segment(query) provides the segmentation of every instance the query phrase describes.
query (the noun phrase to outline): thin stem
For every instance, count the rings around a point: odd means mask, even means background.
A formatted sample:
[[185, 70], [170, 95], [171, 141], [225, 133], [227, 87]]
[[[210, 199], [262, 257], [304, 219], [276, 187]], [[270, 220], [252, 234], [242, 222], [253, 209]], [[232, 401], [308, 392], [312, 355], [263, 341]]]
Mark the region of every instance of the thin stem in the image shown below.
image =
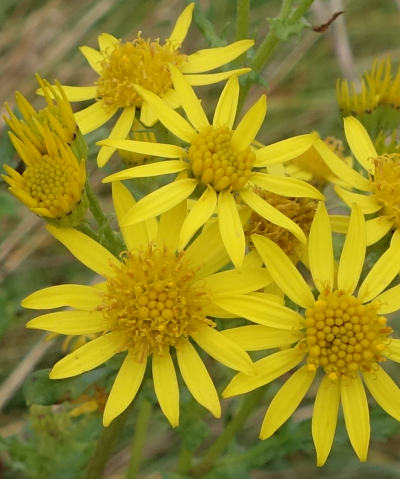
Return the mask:
[[118, 439], [125, 424], [128, 414], [128, 410], [127, 410], [113, 421], [109, 427], [104, 428], [97, 443], [94, 453], [82, 478], [83, 479], [98, 479], [102, 477], [107, 462], [112, 453]]
[[[210, 45], [212, 47], [217, 47], [222, 46], [226, 44], [218, 35], [215, 30], [213, 25], [208, 19], [202, 12], [200, 8], [199, 1], [195, 0], [196, 7], [193, 12], [193, 21], [194, 21], [206, 40]], [[187, 3], [190, 3], [189, 0], [187, 0]]]
[[187, 472], [191, 470], [192, 466], [192, 464], [193, 452], [188, 449], [187, 447], [183, 446], [182, 447], [179, 454], [177, 467], [176, 472], [179, 474], [185, 475]]
[[264, 393], [264, 389], [259, 389], [246, 395], [236, 416], [228, 423], [223, 432], [211, 445], [204, 455], [201, 461], [192, 471], [193, 475], [197, 477], [203, 477], [204, 474], [212, 468], [214, 464], [235, 436], [236, 433], [240, 430], [247, 419], [259, 402]]
[[142, 456], [142, 452], [152, 411], [152, 403], [143, 397], [139, 404], [139, 409], [137, 417], [134, 435], [132, 442], [131, 455], [130, 461], [126, 476], [126, 479], [137, 479], [139, 473]]
[[93, 239], [97, 241], [98, 241], [98, 236], [96, 232], [91, 228], [89, 224], [81, 222], [78, 226], [75, 227], [75, 228]]
[[236, 22], [236, 40], [246, 39], [248, 35], [249, 20], [249, 16], [250, 0], [237, 0], [236, 15], [237, 15]]

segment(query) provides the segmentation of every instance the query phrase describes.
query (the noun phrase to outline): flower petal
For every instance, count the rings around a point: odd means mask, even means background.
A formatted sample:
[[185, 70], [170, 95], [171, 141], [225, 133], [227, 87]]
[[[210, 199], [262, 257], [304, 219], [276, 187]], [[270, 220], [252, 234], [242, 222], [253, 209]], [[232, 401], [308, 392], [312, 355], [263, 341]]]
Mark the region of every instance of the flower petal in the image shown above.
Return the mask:
[[135, 178], [145, 178], [149, 177], [175, 173], [182, 171], [188, 168], [188, 164], [181, 160], [164, 160], [137, 166], [123, 170], [108, 176], [101, 181], [105, 183]]
[[119, 108], [114, 108], [106, 109], [101, 101], [97, 101], [86, 108], [74, 114], [75, 121], [76, 121], [82, 134], [85, 135], [95, 130], [104, 124], [110, 119], [114, 116], [118, 109]]
[[193, 11], [195, 4], [193, 1], [192, 3], [188, 4], [182, 12], [178, 18], [170, 35], [167, 41], [172, 45], [174, 49], [178, 49], [180, 47], [186, 36], [189, 28], [191, 24]]
[[332, 381], [329, 377], [325, 375], [318, 389], [314, 405], [312, 420], [312, 435], [317, 455], [317, 466], [323, 466], [328, 458], [332, 445], [336, 428], [340, 398], [340, 380]]
[[303, 332], [296, 330], [279, 329], [261, 325], [248, 325], [246, 326], [234, 327], [221, 331], [222, 334], [236, 343], [246, 351], [254, 351], [275, 348], [287, 347], [300, 340], [304, 336]]
[[[129, 108], [125, 108], [119, 117], [117, 121], [112, 129], [110, 134], [108, 138], [111, 140], [122, 140], [126, 138], [128, 134], [131, 129], [135, 115], [135, 107], [131, 107]], [[102, 146], [98, 154], [97, 159], [97, 164], [99, 168], [103, 167], [108, 161], [114, 152], [116, 148], [109, 146]]]
[[340, 259], [338, 270], [338, 289], [343, 290], [350, 295], [353, 293], [359, 281], [364, 262], [366, 250], [366, 229], [364, 216], [357, 204], [353, 204], [348, 230]]
[[240, 152], [246, 149], [252, 142], [256, 136], [265, 118], [267, 110], [267, 103], [266, 96], [262, 95], [254, 105], [247, 111], [234, 131], [231, 140], [232, 147], [236, 152]]
[[204, 225], [214, 212], [217, 204], [217, 196], [215, 190], [208, 186], [199, 199], [194, 204], [183, 223], [180, 233], [179, 240], [179, 250], [184, 249], [187, 244], [199, 228]]
[[307, 240], [303, 231], [298, 224], [291, 219], [258, 195], [250, 189], [240, 189], [240, 195], [243, 201], [253, 210], [261, 216], [272, 223], [291, 232], [299, 241], [305, 244]]
[[400, 285], [397, 285], [385, 291], [375, 298], [375, 302], [376, 301], [381, 304], [378, 310], [378, 314], [388, 314], [396, 311], [400, 309]]
[[304, 397], [313, 382], [316, 372], [309, 372], [307, 364], [292, 374], [290, 378], [283, 384], [271, 402], [264, 418], [260, 433], [260, 439], [266, 439], [273, 435], [276, 431], [294, 412]]
[[370, 186], [369, 181], [350, 167], [329, 148], [325, 142], [319, 139], [312, 145], [317, 151], [330, 170], [337, 176], [347, 184], [362, 191], [370, 191]]
[[87, 311], [95, 309], [101, 301], [103, 293], [96, 288], [90, 286], [74, 284], [64, 284], [61, 285], [45, 288], [35, 292], [26, 297], [21, 303], [22, 307], [33, 309], [51, 309], [66, 306]]
[[157, 244], [162, 250], [165, 246], [169, 251], [173, 252], [177, 251], [179, 235], [183, 223], [187, 215], [187, 201], [184, 200], [162, 214], [159, 221], [157, 243]]
[[129, 406], [134, 399], [138, 391], [143, 379], [145, 373], [147, 360], [139, 363], [131, 352], [129, 351], [122, 364], [116, 377], [111, 390], [104, 410], [103, 421], [104, 426], [106, 427]]
[[400, 389], [389, 375], [385, 372], [383, 368], [377, 364], [373, 371], [369, 372], [363, 372], [364, 381], [371, 394], [379, 405], [390, 415], [397, 420], [400, 421]]
[[197, 180], [193, 179], [183, 179], [175, 181], [160, 188], [149, 194], [137, 202], [129, 211], [123, 220], [123, 225], [127, 226], [135, 224], [150, 218], [153, 218], [173, 207], [190, 196], [197, 184]]
[[236, 114], [239, 95], [239, 84], [238, 80], [236, 76], [230, 77], [223, 90], [220, 96], [214, 113], [213, 122], [213, 126], [216, 127], [227, 126], [231, 131], [233, 126]]
[[375, 199], [373, 195], [369, 194], [360, 194], [348, 191], [348, 190], [343, 188], [336, 184], [334, 188], [337, 195], [351, 208], [352, 204], [357, 204], [360, 208], [363, 214], [369, 214], [374, 213], [382, 209], [382, 205]]
[[185, 74], [185, 77], [189, 84], [193, 86], [198, 86], [214, 84], [225, 80], [235, 76], [239, 76], [249, 72], [252, 70], [249, 68], [238, 68], [240, 69], [235, 69], [222, 72], [215, 73], [195, 74]]
[[229, 45], [222, 47], [199, 50], [192, 54], [187, 56], [187, 60], [183, 65], [181, 69], [183, 73], [199, 73], [212, 70], [226, 64], [235, 59], [254, 45], [254, 40], [240, 40]]
[[284, 293], [293, 301], [304, 308], [312, 307], [315, 301], [309, 287], [302, 276], [293, 263], [275, 242], [269, 239], [260, 235], [252, 235], [252, 240], [256, 249], [262, 258], [272, 278]]
[[235, 200], [232, 193], [227, 190], [219, 192], [218, 199], [218, 220], [219, 228], [222, 240], [227, 252], [236, 268], [240, 269], [241, 268], [245, 253], [245, 238], [243, 229]]
[[203, 327], [198, 331], [191, 335], [195, 342], [209, 355], [222, 364], [228, 367], [239, 371], [243, 371], [246, 374], [254, 374], [254, 366], [249, 355], [241, 348], [232, 341], [224, 336], [218, 331], [210, 327]]
[[325, 198], [321, 192], [310, 184], [298, 179], [285, 176], [280, 176], [258, 172], [251, 175], [250, 181], [256, 185], [268, 191], [287, 197], [300, 197], [313, 198], [319, 200], [324, 200]]
[[[82, 87], [62, 85], [62, 88], [67, 98], [70, 102], [81, 101], [92, 99], [96, 97], [97, 91], [97, 86], [90, 86]], [[36, 93], [41, 94], [41, 88], [39, 92], [39, 89]]]
[[89, 371], [102, 364], [116, 354], [124, 350], [125, 346], [124, 339], [119, 331], [114, 331], [90, 341], [76, 350], [64, 357], [55, 364], [49, 375], [50, 379], [61, 379], [78, 375], [84, 372]]
[[180, 97], [182, 107], [186, 114], [189, 120], [196, 129], [199, 130], [209, 125], [207, 117], [202, 107], [200, 102], [192, 88], [182, 74], [174, 65], [170, 64], [169, 66], [173, 83], [176, 90]]
[[114, 326], [114, 322], [104, 316], [103, 312], [97, 311], [85, 311], [67, 310], [58, 312], [46, 314], [35, 318], [28, 322], [26, 327], [30, 329], [40, 329], [61, 334], [70, 335], [85, 335], [109, 330]]
[[329, 218], [332, 232], [337, 233], [346, 234], [348, 230], [349, 224], [349, 220], [350, 220], [349, 216], [341, 215], [329, 215]]
[[400, 258], [400, 249], [391, 245], [374, 264], [361, 285], [359, 291], [358, 296], [364, 303], [369, 301], [379, 295], [391, 282], [399, 272]]
[[373, 245], [385, 236], [393, 227], [393, 221], [387, 216], [378, 216], [378, 217], [368, 220], [366, 224], [367, 246]]
[[114, 267], [118, 267], [120, 264], [119, 260], [100, 244], [91, 238], [80, 232], [71, 228], [60, 228], [52, 226], [48, 224], [46, 227], [49, 232], [59, 241], [83, 264], [98, 274], [105, 277], [113, 276], [115, 273]]
[[[103, 55], [99, 51], [94, 49], [94, 48], [86, 46], [82, 46], [78, 48], [88, 62], [90, 66], [94, 71], [100, 75], [102, 71], [102, 69]], [[97, 91], [97, 87], [93, 87], [96, 88]]]
[[321, 291], [327, 286], [333, 289], [334, 283], [334, 263], [332, 241], [332, 237], [329, 218], [325, 205], [321, 202], [318, 206], [311, 227], [309, 235], [308, 247], [310, 270], [314, 283], [318, 290]]
[[160, 407], [173, 428], [179, 425], [179, 389], [174, 365], [169, 352], [162, 355], [153, 354], [152, 363], [152, 371], [154, 388]]
[[192, 126], [180, 115], [176, 112], [155, 94], [135, 84], [135, 87], [140, 96], [148, 103], [162, 124], [170, 131], [183, 141], [190, 143], [196, 134], [196, 133]]
[[279, 304], [266, 298], [261, 295], [255, 296], [235, 294], [235, 295], [224, 294], [213, 296], [213, 303], [225, 310], [235, 314], [236, 315], [265, 326], [283, 329], [299, 329], [304, 328], [304, 320], [302, 316], [293, 310]]
[[233, 270], [223, 271], [209, 276], [201, 280], [205, 286], [214, 295], [230, 295], [243, 294], [259, 290], [272, 282], [272, 280], [266, 269], [256, 268], [243, 268], [242, 271]]
[[176, 350], [178, 365], [185, 383], [195, 400], [200, 404], [210, 411], [217, 418], [221, 417], [221, 408], [219, 398], [213, 382], [202, 360], [196, 350], [189, 341], [184, 343]]
[[115, 37], [112, 35], [108, 33], [101, 33], [98, 37], [98, 42], [100, 50], [104, 53], [110, 54], [112, 52], [109, 50], [114, 50], [117, 45], [119, 44], [119, 40]]
[[[145, 127], [150, 128], [156, 124], [158, 120], [157, 114], [154, 111], [149, 103], [145, 101], [144, 100], [140, 109], [140, 121]], [[168, 102], [166, 103], [173, 108]]]
[[256, 374], [251, 376], [242, 372], [235, 375], [221, 395], [225, 398], [245, 393], [269, 383], [286, 373], [298, 365], [302, 360], [305, 354], [300, 352], [298, 348], [291, 348], [274, 353], [254, 363]]
[[395, 362], [400, 363], [400, 339], [397, 339], [391, 338], [391, 340], [388, 348], [383, 353], [386, 357]]
[[295, 158], [299, 156], [310, 148], [318, 137], [316, 133], [311, 133], [309, 134], [300, 135], [276, 142], [272, 144], [256, 150], [256, 160], [254, 164], [255, 167], [263, 167], [287, 161]]
[[362, 166], [368, 171], [373, 174], [374, 172], [374, 164], [373, 160], [378, 157], [376, 150], [365, 128], [360, 121], [353, 117], [351, 116], [344, 118], [344, 127], [346, 138], [352, 152], [361, 166]]

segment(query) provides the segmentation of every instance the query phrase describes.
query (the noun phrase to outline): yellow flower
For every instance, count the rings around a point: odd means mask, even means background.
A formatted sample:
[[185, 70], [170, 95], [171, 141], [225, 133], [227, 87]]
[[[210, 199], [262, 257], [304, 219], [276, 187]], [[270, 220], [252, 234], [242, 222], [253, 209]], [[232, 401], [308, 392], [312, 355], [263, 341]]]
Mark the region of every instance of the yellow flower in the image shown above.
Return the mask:
[[[378, 241], [391, 230], [400, 228], [400, 153], [395, 153], [378, 155], [374, 146], [364, 126], [355, 117], [348, 117], [343, 120], [347, 141], [356, 160], [365, 171], [368, 179], [346, 164], [339, 158], [320, 140], [315, 142], [314, 147], [331, 170], [348, 185], [367, 194], [363, 194], [352, 192], [338, 185], [335, 186], [335, 191], [344, 202], [350, 206], [355, 203], [359, 206], [364, 214], [375, 214], [379, 215], [367, 221], [367, 245], [373, 244]], [[344, 227], [343, 233], [346, 229], [346, 219], [342, 223]]]
[[[136, 119], [134, 119], [133, 125], [130, 133], [127, 139], [132, 139], [137, 141], [157, 143], [157, 139], [153, 131], [147, 129]], [[129, 152], [122, 150], [118, 150], [119, 154], [123, 160], [127, 165], [138, 164], [142, 164], [151, 158], [151, 157], [142, 154]]]
[[[235, 317], [236, 313], [229, 313], [230, 302], [238, 293], [247, 298], [247, 293], [258, 290], [272, 281], [259, 262], [255, 267], [253, 254], [248, 256], [241, 273], [233, 270], [216, 273], [230, 261], [221, 243], [217, 223], [211, 224], [183, 251], [177, 252], [179, 230], [186, 215], [186, 201], [182, 201], [174, 208], [161, 216], [159, 222], [154, 219], [128, 226], [120, 226], [128, 250], [118, 259], [96, 241], [73, 229], [48, 226], [48, 230], [60, 241], [86, 266], [106, 279], [95, 287], [82, 285], [62, 285], [46, 288], [34, 293], [22, 301], [23, 307], [45, 309], [68, 306], [74, 309], [39, 316], [28, 323], [27, 327], [70, 335], [85, 335], [96, 333], [100, 335], [57, 362], [50, 373], [50, 378], [59, 379], [74, 376], [93, 369], [120, 352], [127, 353], [112, 387], [104, 412], [104, 422], [106, 426], [127, 408], [134, 398], [142, 382], [146, 369], [147, 359], [151, 357], [154, 388], [161, 408], [173, 427], [179, 423], [179, 388], [170, 350], [175, 348], [177, 361], [183, 379], [194, 398], [216, 417], [220, 417], [220, 403], [213, 383], [192, 341], [221, 364], [252, 375], [253, 365], [246, 352], [215, 329], [215, 324], [211, 317]], [[135, 201], [126, 188], [116, 181], [113, 185], [113, 200], [119, 224]], [[216, 303], [221, 300], [227, 302], [227, 308], [222, 308]], [[261, 324], [269, 324], [267, 319], [261, 319]]]
[[[140, 31], [133, 41], [123, 43], [111, 35], [103, 33], [98, 38], [100, 51], [86, 46], [79, 48], [90, 65], [99, 76], [94, 86], [81, 87], [63, 86], [69, 101], [97, 100], [92, 105], [74, 115], [83, 134], [89, 133], [104, 124], [122, 107], [122, 112], [111, 132], [110, 139], [124, 139], [130, 130], [135, 116], [135, 109], [140, 109], [140, 121], [146, 126], [152, 126], [157, 120], [147, 101], [139, 95], [133, 85], [138, 84], [160, 96], [173, 108], [180, 106], [180, 98], [173, 89], [168, 64], [175, 64], [192, 85], [206, 85], [221, 81], [234, 74], [242, 74], [251, 70], [247, 68], [208, 74], [203, 73], [225, 65], [239, 56], [255, 43], [251, 40], [240, 40], [224, 47], [201, 50], [189, 55], [183, 54], [180, 49], [191, 23], [194, 3], [190, 3], [183, 11], [179, 17], [170, 36], [163, 45], [158, 40], [142, 39]], [[116, 149], [108, 147], [102, 147], [97, 158], [99, 167], [104, 166]]]
[[[223, 333], [248, 350], [264, 349], [286, 346], [283, 350], [271, 354], [255, 363], [256, 375], [250, 376], [240, 373], [234, 377], [223, 393], [224, 397], [245, 393], [270, 382], [300, 365], [280, 389], [272, 401], [265, 416], [260, 433], [262, 440], [270, 437], [293, 413], [311, 386], [318, 371], [324, 375], [316, 395], [312, 420], [312, 434], [317, 454], [317, 465], [323, 466], [331, 449], [336, 426], [339, 405], [341, 401], [346, 426], [350, 441], [359, 459], [366, 461], [370, 435], [369, 410], [363, 382], [376, 401], [387, 413], [400, 421], [400, 389], [379, 364], [387, 358], [400, 363], [400, 340], [391, 338], [392, 329], [383, 315], [400, 309], [400, 285], [382, 292], [398, 274], [400, 263], [400, 249], [397, 244], [390, 247], [376, 262], [355, 293], [363, 266], [366, 250], [365, 220], [359, 208], [354, 205], [336, 276], [329, 219], [324, 204], [320, 203], [311, 228], [308, 245], [310, 272], [320, 296], [315, 299], [309, 286], [291, 261], [275, 243], [255, 234], [253, 240], [273, 279], [291, 300], [305, 310], [303, 315], [281, 305], [278, 316], [275, 307], [264, 306], [263, 315], [276, 318], [280, 324], [274, 332], [263, 332], [264, 326], [248, 326]], [[249, 315], [262, 309], [248, 302]], [[288, 322], [294, 324], [295, 317], [301, 325], [288, 330]], [[396, 232], [397, 242], [400, 238], [400, 232]], [[295, 332], [301, 338], [294, 338]]]
[[218, 101], [212, 124], [210, 124], [198, 98], [183, 76], [175, 67], [170, 66], [175, 89], [181, 98], [183, 108], [190, 123], [155, 95], [139, 86], [135, 87], [151, 106], [167, 129], [187, 144], [186, 148], [170, 144], [107, 140], [101, 141], [100, 144], [166, 158], [179, 158], [131, 168], [112, 175], [103, 180], [104, 182], [159, 175], [184, 171], [189, 178], [181, 178], [153, 192], [134, 205], [124, 219], [124, 224], [132, 224], [160, 214], [191, 195], [198, 184], [204, 191], [191, 210], [183, 226], [179, 241], [179, 249], [183, 248], [195, 233], [210, 217], [217, 210], [220, 232], [227, 251], [234, 265], [240, 269], [245, 251], [245, 237], [238, 211], [237, 200], [242, 201], [264, 218], [287, 229], [305, 244], [306, 238], [300, 227], [254, 192], [254, 187], [287, 196], [323, 199], [323, 195], [314, 187], [298, 179], [258, 172], [253, 168], [263, 168], [287, 161], [308, 149], [316, 138], [317, 134], [306, 134], [284, 140], [254, 151], [250, 146], [263, 122], [266, 112], [266, 96], [262, 96], [243, 117], [237, 127], [233, 129], [239, 93], [239, 84], [236, 76], [229, 79]]

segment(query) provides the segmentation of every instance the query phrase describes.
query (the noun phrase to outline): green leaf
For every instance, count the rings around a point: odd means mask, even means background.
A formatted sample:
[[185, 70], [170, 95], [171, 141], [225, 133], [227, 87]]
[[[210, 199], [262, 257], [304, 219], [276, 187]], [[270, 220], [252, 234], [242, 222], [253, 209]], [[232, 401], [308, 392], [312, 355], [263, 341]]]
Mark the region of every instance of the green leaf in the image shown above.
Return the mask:
[[272, 18], [267, 18], [270, 28], [272, 32], [276, 37], [282, 41], [287, 41], [291, 37], [300, 35], [304, 28], [308, 25], [303, 18], [295, 22], [291, 21], [290, 19]]

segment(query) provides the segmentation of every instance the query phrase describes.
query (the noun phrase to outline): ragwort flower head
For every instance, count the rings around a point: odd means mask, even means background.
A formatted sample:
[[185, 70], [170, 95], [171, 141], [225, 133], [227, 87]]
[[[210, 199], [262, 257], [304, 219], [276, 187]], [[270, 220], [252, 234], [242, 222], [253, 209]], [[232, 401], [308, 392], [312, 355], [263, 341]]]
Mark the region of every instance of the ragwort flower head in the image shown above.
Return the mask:
[[[55, 363], [49, 378], [56, 379], [74, 376], [97, 367], [119, 352], [127, 353], [113, 385], [104, 410], [104, 422], [106, 426], [127, 408], [136, 395], [145, 374], [147, 360], [151, 358], [155, 392], [163, 412], [173, 426], [179, 423], [179, 389], [171, 352], [175, 348], [178, 365], [185, 383], [196, 400], [216, 416], [220, 417], [220, 405], [214, 385], [192, 341], [218, 361], [231, 368], [251, 374], [253, 370], [252, 362], [243, 349], [217, 331], [212, 317], [231, 317], [236, 315], [228, 310], [230, 303], [239, 292], [244, 296], [263, 287], [271, 282], [269, 275], [249, 258], [240, 274], [233, 270], [215, 273], [230, 261], [221, 243], [217, 223], [212, 224], [183, 251], [177, 252], [179, 230], [186, 215], [186, 201], [182, 201], [174, 208], [161, 216], [159, 222], [154, 219], [120, 228], [128, 250], [118, 259], [94, 240], [73, 229], [48, 226], [48, 230], [70, 250], [83, 264], [105, 278], [105, 282], [94, 286], [76, 285], [61, 285], [40, 290], [26, 298], [22, 303], [25, 307], [36, 309], [68, 306], [74, 309], [39, 316], [28, 323], [28, 327], [69, 335], [100, 335]], [[134, 199], [123, 185], [117, 182], [113, 186], [113, 199], [119, 222], [134, 203]], [[226, 309], [219, 307], [217, 303], [221, 299], [227, 303]]]
[[[266, 97], [262, 96], [248, 111], [234, 130], [234, 124], [239, 93], [239, 84], [236, 76], [229, 79], [219, 99], [211, 125], [193, 90], [176, 67], [170, 66], [175, 89], [180, 96], [183, 108], [190, 123], [154, 94], [139, 87], [135, 87], [151, 106], [163, 124], [188, 146], [182, 147], [170, 144], [107, 140], [101, 141], [100, 144], [129, 151], [167, 158], [179, 158], [131, 168], [109, 176], [103, 182], [181, 172], [176, 181], [155, 191], [138, 202], [128, 213], [124, 220], [124, 224], [133, 224], [166, 211], [183, 199], [189, 197], [198, 184], [204, 191], [191, 210], [182, 228], [178, 247], [183, 248], [195, 233], [211, 216], [217, 208], [220, 232], [227, 251], [234, 265], [240, 268], [245, 252], [245, 238], [238, 210], [238, 202], [243, 202], [260, 215], [275, 224], [286, 228], [305, 244], [306, 240], [303, 230], [285, 215], [275, 208], [254, 191], [255, 187], [287, 196], [323, 199], [323, 195], [314, 187], [300, 180], [256, 171], [255, 168], [262, 168], [287, 161], [308, 149], [316, 138], [316, 134], [300, 135], [256, 150], [252, 149], [251, 144], [263, 122], [266, 112]], [[182, 173], [188, 178], [181, 178]]]
[[[189, 55], [183, 54], [180, 49], [191, 23], [194, 4], [190, 3], [183, 11], [179, 17], [169, 38], [161, 45], [159, 40], [143, 39], [140, 31], [134, 41], [122, 42], [111, 35], [103, 33], [99, 37], [99, 51], [85, 45], [80, 49], [92, 68], [99, 76], [94, 86], [84, 87], [64, 87], [70, 101], [97, 100], [93, 104], [74, 115], [83, 134], [93, 131], [108, 121], [119, 109], [123, 109], [111, 133], [111, 138], [124, 140], [130, 131], [135, 115], [135, 109], [140, 109], [140, 121], [146, 126], [151, 126], [157, 121], [157, 117], [146, 100], [137, 91], [133, 85], [138, 84], [164, 99], [173, 108], [180, 106], [180, 99], [174, 90], [168, 65], [173, 64], [183, 73], [192, 85], [205, 85], [222, 81], [234, 73], [239, 74], [249, 72], [248, 68], [209, 74], [205, 73], [228, 63], [242, 54], [255, 43], [251, 40], [240, 40], [224, 47], [201, 50]], [[104, 166], [115, 150], [107, 147], [101, 149], [97, 159], [99, 167]]]
[[[310, 271], [319, 295], [316, 300], [309, 286], [290, 260], [277, 245], [266, 238], [254, 234], [253, 240], [273, 279], [291, 300], [306, 311], [302, 314], [282, 306], [278, 320], [281, 324], [272, 335], [261, 332], [264, 326], [247, 326], [243, 333], [240, 327], [225, 334], [248, 350], [261, 349], [264, 335], [264, 349], [286, 346], [284, 350], [272, 354], [256, 362], [256, 375], [250, 377], [240, 373], [236, 375], [223, 393], [224, 397], [245, 393], [270, 382], [294, 368], [300, 366], [283, 385], [272, 401], [263, 422], [260, 435], [263, 440], [270, 437], [293, 413], [309, 389], [318, 372], [323, 375], [315, 400], [312, 421], [312, 433], [317, 455], [317, 465], [325, 464], [331, 448], [336, 426], [339, 404], [342, 404], [345, 422], [350, 441], [360, 460], [366, 461], [370, 434], [369, 413], [364, 384], [381, 407], [396, 419], [400, 421], [400, 389], [379, 364], [389, 358], [400, 363], [400, 340], [391, 338], [392, 330], [384, 315], [400, 309], [399, 285], [384, 291], [398, 273], [400, 264], [399, 232], [395, 233], [397, 240], [379, 259], [366, 276], [356, 292], [366, 253], [366, 239], [365, 220], [358, 206], [354, 205], [336, 277], [329, 218], [324, 205], [320, 203], [311, 228], [308, 246]], [[276, 317], [276, 308], [266, 305], [263, 314]]]

